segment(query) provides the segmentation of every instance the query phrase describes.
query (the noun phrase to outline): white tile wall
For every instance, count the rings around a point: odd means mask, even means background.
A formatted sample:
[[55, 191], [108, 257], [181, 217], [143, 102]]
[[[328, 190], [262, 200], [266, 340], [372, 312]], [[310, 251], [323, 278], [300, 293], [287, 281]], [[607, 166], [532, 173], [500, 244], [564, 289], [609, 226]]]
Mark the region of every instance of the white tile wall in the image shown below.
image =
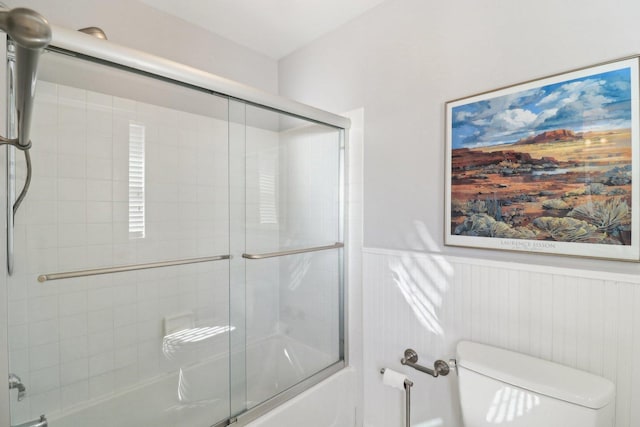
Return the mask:
[[[36, 100], [32, 155], [34, 174], [31, 190], [16, 217], [16, 265], [14, 275], [8, 279], [10, 370], [23, 378], [29, 396], [20, 402], [12, 398], [12, 424], [20, 423], [44, 413], [51, 416], [177, 368], [179, 362], [169, 360], [162, 354], [163, 320], [165, 316], [192, 310], [198, 325], [226, 325], [228, 321], [228, 268], [226, 262], [204, 264], [39, 283], [36, 275], [78, 269], [222, 254], [228, 253], [228, 126], [224, 121], [40, 80]], [[146, 238], [130, 240], [128, 229], [128, 150], [130, 122], [146, 126]], [[24, 176], [23, 160], [18, 156], [19, 176]], [[211, 102], [227, 102], [214, 98]]]
[[436, 380], [399, 364], [404, 348], [413, 347], [425, 363], [441, 358], [455, 357], [455, 345], [459, 340], [466, 339], [503, 347], [585, 370], [610, 379], [616, 384], [616, 427], [629, 427], [640, 425], [640, 284], [639, 277], [608, 272], [592, 272], [472, 259], [444, 257], [440, 255], [371, 249], [364, 249], [364, 362], [365, 426], [403, 426], [403, 393], [382, 385], [379, 369], [385, 366], [406, 373], [416, 383], [412, 390], [413, 407], [413, 425], [460, 427], [461, 423], [455, 375]]

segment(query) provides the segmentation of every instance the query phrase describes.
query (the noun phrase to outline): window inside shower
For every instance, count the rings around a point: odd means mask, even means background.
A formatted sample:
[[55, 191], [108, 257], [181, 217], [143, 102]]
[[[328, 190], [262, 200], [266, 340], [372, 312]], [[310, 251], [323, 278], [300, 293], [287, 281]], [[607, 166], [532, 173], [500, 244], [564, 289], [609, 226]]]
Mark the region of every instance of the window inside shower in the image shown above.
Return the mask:
[[[11, 391], [11, 421], [14, 426], [46, 414], [50, 426], [198, 426], [227, 425], [230, 419], [270, 408], [344, 366], [342, 248], [342, 129], [193, 87], [79, 56], [50, 50], [41, 59], [32, 130], [32, 188], [15, 218], [15, 262], [13, 275], [9, 277], [9, 371], [19, 376], [27, 391], [23, 400]], [[24, 167], [17, 161], [18, 186], [25, 175]]]

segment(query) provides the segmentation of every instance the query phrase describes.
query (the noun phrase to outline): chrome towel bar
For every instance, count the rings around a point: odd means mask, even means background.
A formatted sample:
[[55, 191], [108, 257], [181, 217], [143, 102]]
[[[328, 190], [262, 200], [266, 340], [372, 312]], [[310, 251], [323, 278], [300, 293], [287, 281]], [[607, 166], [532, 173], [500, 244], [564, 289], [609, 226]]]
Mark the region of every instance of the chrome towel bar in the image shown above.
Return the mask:
[[38, 281], [42, 283], [46, 281], [74, 278], [114, 273], [140, 270], [182, 265], [199, 263], [231, 259], [231, 255], [218, 255], [220, 256], [203, 257], [169, 261], [120, 266], [75, 271], [49, 274], [45, 274], [38, 276]]
[[344, 244], [339, 242], [334, 243], [336, 244], [331, 245], [314, 247], [298, 249], [276, 252], [269, 253], [251, 254], [243, 253], [242, 257], [246, 259], [255, 260], [268, 258], [285, 256], [304, 253], [320, 251], [340, 248], [344, 248]]

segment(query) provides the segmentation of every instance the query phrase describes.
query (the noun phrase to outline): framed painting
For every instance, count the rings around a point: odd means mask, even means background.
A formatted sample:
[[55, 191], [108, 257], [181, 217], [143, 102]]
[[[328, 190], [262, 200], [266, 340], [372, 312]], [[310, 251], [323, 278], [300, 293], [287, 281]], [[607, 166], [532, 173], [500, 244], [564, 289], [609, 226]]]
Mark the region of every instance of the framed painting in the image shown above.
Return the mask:
[[634, 261], [640, 261], [639, 188], [639, 74], [639, 57], [632, 57], [580, 69], [448, 102], [446, 110], [445, 244], [449, 245]]

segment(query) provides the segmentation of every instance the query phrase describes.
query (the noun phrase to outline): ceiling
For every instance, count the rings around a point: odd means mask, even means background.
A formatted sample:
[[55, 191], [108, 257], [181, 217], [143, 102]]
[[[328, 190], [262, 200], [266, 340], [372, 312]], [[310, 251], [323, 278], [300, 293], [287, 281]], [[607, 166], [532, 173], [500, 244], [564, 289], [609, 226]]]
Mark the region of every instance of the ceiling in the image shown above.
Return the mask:
[[180, 0], [139, 0], [150, 6], [180, 18], [275, 59], [279, 59], [357, 17], [385, 0]]

